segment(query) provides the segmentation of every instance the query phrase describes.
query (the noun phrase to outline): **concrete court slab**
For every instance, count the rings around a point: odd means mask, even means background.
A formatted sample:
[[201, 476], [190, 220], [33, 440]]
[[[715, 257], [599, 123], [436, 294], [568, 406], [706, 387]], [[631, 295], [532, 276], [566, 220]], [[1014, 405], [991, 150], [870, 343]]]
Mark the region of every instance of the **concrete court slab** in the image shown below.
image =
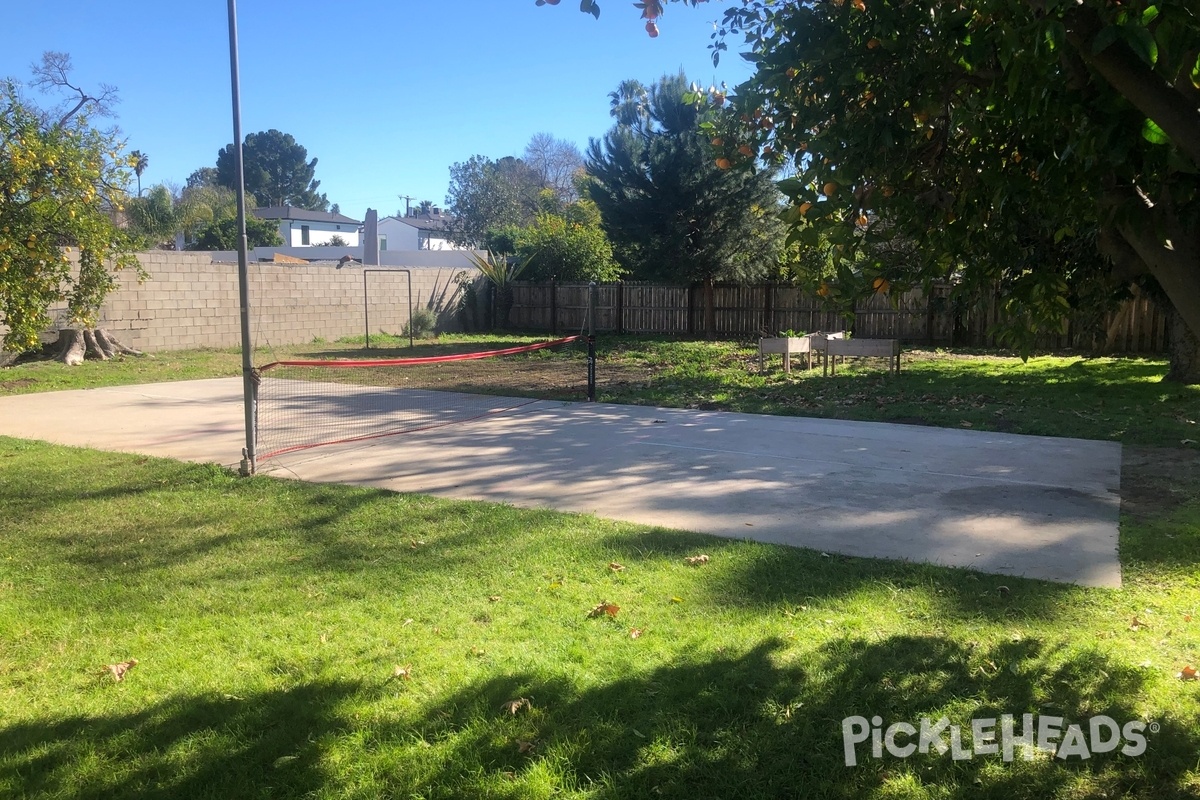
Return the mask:
[[[262, 471], [309, 481], [379, 486], [394, 490], [592, 513], [611, 518], [854, 555], [916, 561], [1093, 586], [1117, 587], [1121, 581], [1117, 549], [1121, 450], [1116, 443], [874, 423], [611, 405], [540, 401], [487, 419], [363, 443], [291, 453], [259, 466]], [[0, 434], [189, 460], [236, 464], [243, 444], [240, 378], [0, 397]], [[63, 419], [90, 419], [83, 425], [64, 426]]]

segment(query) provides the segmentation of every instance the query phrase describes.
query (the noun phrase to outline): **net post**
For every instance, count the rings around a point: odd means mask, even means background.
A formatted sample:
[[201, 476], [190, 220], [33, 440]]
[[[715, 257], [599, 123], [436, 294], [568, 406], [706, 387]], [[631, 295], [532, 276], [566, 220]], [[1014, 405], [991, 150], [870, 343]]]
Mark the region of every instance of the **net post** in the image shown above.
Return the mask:
[[246, 385], [249, 391], [249, 406], [248, 415], [253, 421], [252, 426], [253, 434], [252, 438], [248, 438], [248, 446], [241, 451], [243, 456], [240, 466], [239, 473], [241, 477], [248, 477], [255, 474], [257, 465], [258, 417], [258, 408], [259, 390], [261, 382], [261, 375], [258, 369], [251, 369], [250, 378]]
[[588, 348], [587, 360], [588, 382], [588, 402], [596, 402], [596, 384], [595, 380], [596, 362], [595, 339], [595, 314], [597, 285], [593, 280], [589, 283], [588, 296], [588, 334], [587, 338]]
[[240, 76], [236, 0], [228, 0], [227, 4], [234, 155], [237, 232], [239, 311], [243, 390], [243, 405], [245, 429], [245, 447], [242, 452], [241, 473], [244, 477], [253, 474], [256, 460], [256, 414], [254, 383], [255, 379], [252, 348], [248, 268], [248, 244], [246, 218], [243, 143], [241, 131]]

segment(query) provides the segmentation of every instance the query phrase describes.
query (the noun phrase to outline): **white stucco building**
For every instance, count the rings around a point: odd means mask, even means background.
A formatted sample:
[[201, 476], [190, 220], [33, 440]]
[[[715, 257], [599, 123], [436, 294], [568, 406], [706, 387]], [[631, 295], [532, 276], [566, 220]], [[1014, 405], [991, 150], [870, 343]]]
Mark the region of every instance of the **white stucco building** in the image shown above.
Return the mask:
[[381, 252], [392, 250], [452, 250], [469, 249], [457, 246], [450, 241], [448, 230], [453, 218], [444, 211], [436, 207], [421, 210], [411, 209], [406, 216], [390, 216], [381, 218], [378, 223]]
[[[296, 247], [323, 246], [336, 236], [340, 237], [347, 246], [355, 247], [361, 244], [360, 239], [361, 222], [340, 214], [310, 210], [289, 206], [256, 208], [251, 213], [260, 219], [277, 221], [285, 246]], [[419, 249], [415, 246], [406, 249]]]

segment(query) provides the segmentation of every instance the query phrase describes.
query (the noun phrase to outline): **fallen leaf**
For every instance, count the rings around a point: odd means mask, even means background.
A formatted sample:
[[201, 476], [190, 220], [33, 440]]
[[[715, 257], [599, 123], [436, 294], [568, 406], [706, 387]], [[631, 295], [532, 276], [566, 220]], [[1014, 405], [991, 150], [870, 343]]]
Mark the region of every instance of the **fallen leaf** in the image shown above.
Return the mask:
[[1188, 614], [1184, 615], [1183, 619], [1185, 623], [1190, 623], [1192, 620], [1192, 615]]
[[410, 545], [411, 549], [415, 549], [426, 544], [424, 541], [416, 540], [411, 540]]
[[493, 595], [488, 597], [489, 602], [497, 602], [501, 600], [501, 596], [497, 595]]
[[831, 558], [830, 554], [825, 552], [821, 552], [819, 557], [826, 558]]
[[1185, 665], [1181, 671], [1176, 677], [1180, 679], [1180, 680], [1189, 681], [1197, 680], [1198, 672], [1194, 666], [1190, 665]]
[[502, 710], [507, 712], [511, 715], [515, 715], [523, 709], [532, 709], [530, 700], [526, 698], [519, 698], [507, 702], [502, 705]]
[[682, 598], [681, 598], [677, 596], [674, 596], [670, 598], [670, 602], [673, 603], [681, 603], [683, 602]]
[[486, 651], [477, 647], [472, 646], [470, 650], [471, 655], [478, 657], [482, 657], [486, 655]]
[[701, 554], [684, 558], [686, 563], [693, 566], [707, 563], [711, 559], [705, 554]]
[[521, 740], [517, 740], [516, 744], [519, 753], [524, 754], [532, 752], [536, 746], [536, 742]]
[[972, 428], [974, 424], [969, 421], [964, 420], [960, 422], [960, 426], [966, 428]]
[[1197, 445], [1197, 441], [1189, 438], [1181, 439], [1181, 445], [1185, 446], [1192, 445]]
[[1146, 623], [1142, 621], [1136, 616], [1134, 616], [1129, 626], [1129, 630], [1134, 631], [1139, 631], [1142, 627], [1146, 627]]
[[589, 618], [599, 617], [606, 614], [611, 617], [615, 617], [621, 608], [617, 605], [603, 600], [587, 613]]
[[561, 588], [563, 584], [561, 580], [556, 580], [549, 583], [548, 588], [551, 590], [556, 590]]
[[411, 680], [411, 665], [403, 665], [405, 666], [396, 665], [394, 668], [392, 677], [394, 679], [398, 678], [404, 680]]
[[1002, 586], [997, 587], [997, 591], [1000, 596], [1006, 597], [1010, 595], [1011, 591], [1009, 587], [1005, 585], [1000, 585]]
[[629, 630], [629, 635], [631, 639], [636, 639], [640, 638], [643, 633], [642, 629], [634, 627]]
[[413, 624], [414, 620], [411, 618], [406, 618], [402, 624], [402, 627], [407, 626]]
[[273, 768], [279, 768], [285, 766], [290, 763], [297, 760], [299, 756], [291, 755], [278, 757], [273, 763]]
[[121, 682], [129, 671], [138, 664], [138, 659], [129, 659], [128, 661], [107, 665], [106, 669], [112, 676], [115, 682]]
[[646, 738], [645, 734], [642, 733], [636, 729], [630, 728], [631, 732], [636, 736], [640, 738]]
[[620, 572], [625, 570], [624, 566], [617, 562], [610, 562], [608, 566], [611, 571], [616, 572]]

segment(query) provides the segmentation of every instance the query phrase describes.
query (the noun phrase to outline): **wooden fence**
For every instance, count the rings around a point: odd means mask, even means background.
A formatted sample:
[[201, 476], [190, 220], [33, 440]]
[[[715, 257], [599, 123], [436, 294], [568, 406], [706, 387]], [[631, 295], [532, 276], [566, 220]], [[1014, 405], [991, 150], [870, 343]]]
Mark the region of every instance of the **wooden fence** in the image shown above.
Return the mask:
[[[940, 287], [928, 296], [916, 289], [895, 299], [879, 294], [856, 304], [852, 328], [856, 336], [867, 338], [897, 338], [911, 343], [989, 347], [998, 344], [990, 331], [1000, 318], [1001, 305], [999, 296], [967, 309], [951, 302], [949, 287]], [[803, 332], [847, 330], [847, 321], [821, 298], [783, 284], [716, 284], [713, 288], [713, 334], [719, 338], [755, 337], [789, 331]], [[706, 332], [703, 286], [677, 286], [635, 282], [623, 282], [596, 286], [596, 330], [623, 333], [650, 333], [696, 336]], [[1038, 337], [1038, 349], [1056, 350], [1070, 349], [1124, 353], [1162, 353], [1167, 349], [1166, 318], [1147, 297], [1131, 299], [1103, 320], [1085, 324], [1083, 314], [1066, 322], [1060, 332]], [[508, 321], [517, 328], [565, 333], [580, 332], [586, 328], [589, 286], [581, 283], [518, 283], [513, 286], [514, 304]]]

